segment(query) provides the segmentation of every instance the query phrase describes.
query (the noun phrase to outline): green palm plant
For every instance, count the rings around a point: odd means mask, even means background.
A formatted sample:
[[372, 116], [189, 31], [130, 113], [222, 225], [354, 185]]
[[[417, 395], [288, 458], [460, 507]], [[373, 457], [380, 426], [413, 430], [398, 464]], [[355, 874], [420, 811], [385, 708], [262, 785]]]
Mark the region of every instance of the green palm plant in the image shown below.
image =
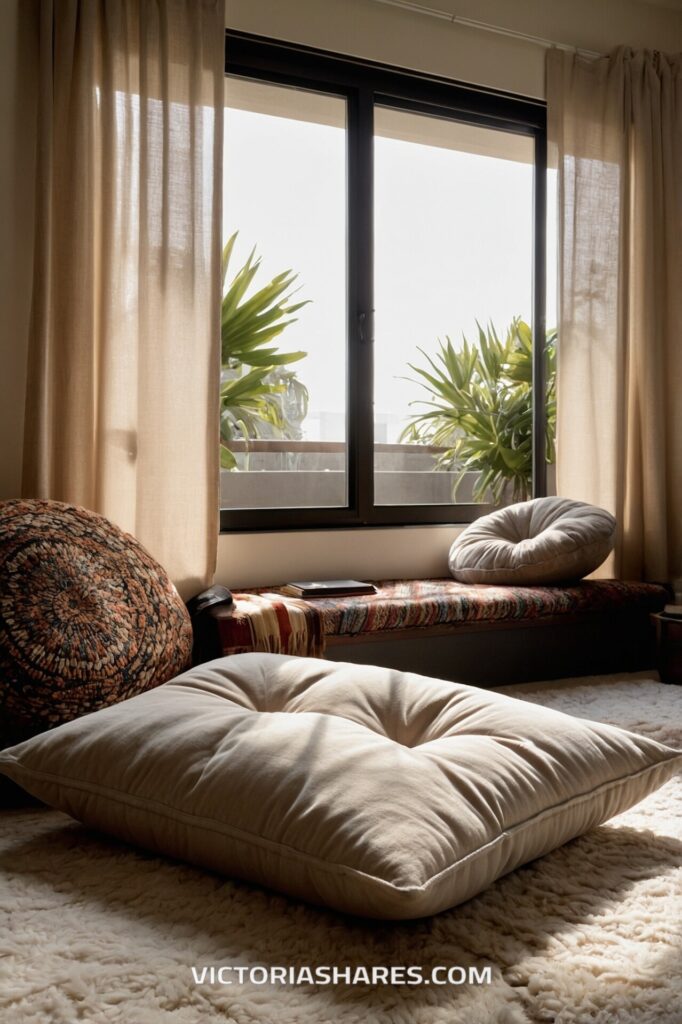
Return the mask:
[[295, 314], [311, 300], [292, 303], [294, 292], [290, 288], [299, 276], [288, 269], [277, 275], [266, 285], [247, 298], [247, 293], [260, 267], [255, 248], [226, 287], [229, 265], [237, 235], [236, 231], [227, 241], [222, 254], [223, 291], [221, 325], [221, 351], [222, 373], [220, 405], [221, 468], [236, 469], [236, 460], [227, 445], [238, 437], [246, 441], [263, 436], [267, 432], [270, 436], [288, 437], [293, 429], [286, 416], [282, 400], [288, 388], [295, 388], [307, 408], [307, 391], [293, 371], [277, 376], [277, 369], [304, 358], [307, 353], [302, 351], [283, 353], [272, 343], [288, 326], [296, 321]]
[[[488, 499], [499, 505], [505, 487], [511, 486], [513, 500], [525, 500], [531, 493], [532, 471], [532, 334], [528, 324], [515, 317], [501, 341], [491, 322], [485, 332], [478, 323], [478, 345], [471, 345], [464, 336], [462, 348], [456, 350], [448, 336], [440, 345], [435, 359], [419, 348], [429, 367], [408, 364], [419, 378], [408, 378], [427, 390], [430, 398], [409, 403], [427, 406], [425, 410], [413, 416], [401, 435], [401, 441], [439, 446], [445, 449], [436, 459], [436, 469], [457, 471], [453, 491], [454, 498], [464, 476], [470, 473], [478, 475], [473, 490], [473, 500], [480, 503]], [[546, 333], [546, 459], [551, 464], [555, 458], [556, 396], [556, 330]]]

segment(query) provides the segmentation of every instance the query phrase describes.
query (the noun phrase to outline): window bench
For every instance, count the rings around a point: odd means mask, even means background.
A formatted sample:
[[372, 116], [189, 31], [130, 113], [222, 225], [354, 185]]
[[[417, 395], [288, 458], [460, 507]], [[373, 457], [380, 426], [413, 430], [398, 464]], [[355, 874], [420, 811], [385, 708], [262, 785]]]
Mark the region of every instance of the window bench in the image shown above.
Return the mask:
[[653, 631], [649, 614], [662, 610], [670, 595], [663, 585], [609, 580], [583, 581], [572, 586], [528, 587], [460, 584], [450, 579], [376, 581], [378, 592], [374, 595], [306, 600], [286, 596], [274, 588], [235, 592], [235, 606], [210, 608], [197, 639], [197, 661], [249, 651], [266, 651], [374, 664], [481, 685], [493, 686], [515, 681], [644, 669], [654, 665]]

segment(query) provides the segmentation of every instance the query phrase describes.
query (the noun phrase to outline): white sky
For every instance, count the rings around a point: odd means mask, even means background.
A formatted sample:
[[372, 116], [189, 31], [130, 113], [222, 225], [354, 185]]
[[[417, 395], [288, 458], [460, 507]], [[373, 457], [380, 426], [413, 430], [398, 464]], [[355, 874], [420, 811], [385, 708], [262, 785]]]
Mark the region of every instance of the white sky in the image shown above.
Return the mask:
[[[471, 341], [476, 337], [476, 319], [483, 323], [491, 319], [501, 333], [514, 315], [531, 318], [532, 164], [379, 136], [375, 141], [375, 406], [379, 439], [396, 440], [411, 400], [420, 397], [419, 388], [399, 378], [410, 373], [408, 362], [420, 361], [417, 345], [433, 353], [439, 337], [449, 334], [456, 344], [464, 331]], [[236, 271], [255, 244], [263, 262], [254, 284], [263, 285], [287, 267], [299, 273], [300, 297], [313, 300], [280, 338], [281, 350], [304, 349], [309, 356], [294, 366], [311, 393], [310, 413], [303, 427], [307, 438], [343, 439], [343, 414], [345, 406], [346, 286], [345, 131], [337, 126], [229, 108], [226, 112], [224, 238], [239, 229], [231, 270]], [[553, 325], [555, 314], [555, 273], [548, 267], [548, 324]], [[554, 252], [555, 230], [548, 231], [548, 252]], [[340, 105], [342, 114], [344, 100], [327, 98], [326, 103]]]

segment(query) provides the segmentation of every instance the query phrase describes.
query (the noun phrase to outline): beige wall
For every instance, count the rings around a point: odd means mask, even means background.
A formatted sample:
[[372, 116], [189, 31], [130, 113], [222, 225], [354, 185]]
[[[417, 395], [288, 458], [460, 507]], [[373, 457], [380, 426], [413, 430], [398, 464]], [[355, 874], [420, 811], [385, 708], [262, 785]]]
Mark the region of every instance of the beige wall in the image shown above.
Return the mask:
[[[226, 0], [226, 21], [230, 27], [538, 97], [544, 96], [544, 49], [527, 41], [505, 37], [382, 5], [372, 0]], [[32, 241], [33, 111], [35, 72], [23, 55], [18, 37], [17, 12], [25, 0], [0, 0], [0, 499], [19, 492]], [[424, 575], [445, 573], [447, 549], [454, 530], [445, 526], [383, 530], [335, 531], [230, 535], [220, 537], [218, 578], [231, 586], [259, 585], [294, 577], [349, 575], [365, 576]], [[682, 12], [660, 5], [651, 5], [632, 0], [428, 0], [427, 6], [455, 11], [458, 15], [602, 53], [621, 43], [670, 51], [682, 50]]]
[[271, 585], [295, 579], [373, 578], [377, 579], [443, 576], [448, 574], [447, 557], [450, 545], [461, 528], [454, 526], [426, 526], [415, 528], [402, 528], [354, 530], [325, 530], [282, 533], [271, 532], [221, 536], [218, 554], [217, 580], [232, 588]]
[[[228, 26], [239, 30], [274, 37], [536, 97], [544, 97], [544, 48], [535, 44], [460, 25], [367, 0], [226, 0], [226, 19]], [[621, 44], [671, 51], [682, 50], [682, 12], [667, 6], [644, 3], [639, 0], [423, 0], [421, 5], [517, 32], [601, 53]]]

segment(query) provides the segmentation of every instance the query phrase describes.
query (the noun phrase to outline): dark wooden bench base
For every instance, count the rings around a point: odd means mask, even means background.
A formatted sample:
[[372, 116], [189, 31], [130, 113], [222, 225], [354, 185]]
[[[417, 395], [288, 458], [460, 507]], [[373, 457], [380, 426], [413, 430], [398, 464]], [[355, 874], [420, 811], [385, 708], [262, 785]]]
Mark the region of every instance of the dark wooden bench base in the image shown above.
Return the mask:
[[376, 633], [352, 637], [328, 637], [326, 656], [329, 660], [373, 664], [481, 686], [497, 686], [509, 683], [576, 676], [638, 671], [655, 666], [655, 636], [648, 614], [639, 611], [631, 614], [621, 611], [617, 614], [592, 614], [569, 619], [565, 616], [534, 619], [513, 623], [503, 621], [467, 624], [449, 628]]

